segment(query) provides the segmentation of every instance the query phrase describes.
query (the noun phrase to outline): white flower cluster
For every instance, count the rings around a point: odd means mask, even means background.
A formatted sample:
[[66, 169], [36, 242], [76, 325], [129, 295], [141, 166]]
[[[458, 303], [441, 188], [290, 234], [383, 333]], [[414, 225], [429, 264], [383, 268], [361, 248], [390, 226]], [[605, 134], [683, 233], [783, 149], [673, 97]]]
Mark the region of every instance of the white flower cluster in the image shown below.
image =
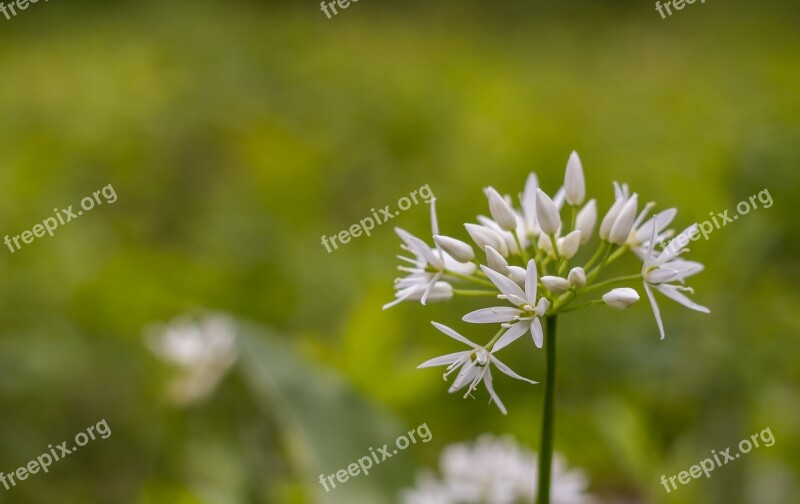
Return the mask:
[[[416, 487], [403, 492], [401, 501], [405, 504], [511, 504], [534, 503], [537, 490], [537, 462], [535, 454], [526, 450], [510, 438], [496, 438], [490, 435], [483, 435], [473, 444], [456, 444], [446, 447], [440, 458], [441, 479], [427, 471], [418, 477]], [[588, 504], [593, 501], [587, 493], [588, 479], [582, 471], [575, 469], [567, 470], [565, 460], [557, 454], [554, 459], [552, 469], [551, 504]]]
[[[632, 288], [614, 288], [598, 299], [582, 305], [571, 305], [576, 297], [618, 282], [641, 281], [648, 297], [662, 338], [664, 331], [653, 289], [693, 310], [708, 313], [708, 309], [695, 303], [684, 294], [693, 290], [683, 285], [686, 278], [702, 271], [702, 263], [680, 259], [690, 239], [698, 236], [697, 225], [693, 224], [673, 238], [674, 230], [667, 229], [677, 213], [674, 207], [652, 215], [653, 203], [647, 203], [640, 210], [637, 193], [631, 194], [627, 184], [613, 183], [615, 200], [598, 225], [597, 203], [593, 198], [587, 202], [583, 168], [577, 153], [572, 152], [567, 163], [563, 186], [551, 198], [540, 187], [535, 172], [529, 175], [516, 207], [510, 195], [503, 196], [490, 186], [485, 189], [490, 216], [477, 216], [477, 223], [466, 223], [465, 228], [478, 250], [466, 242], [439, 233], [434, 199], [430, 200], [433, 246], [403, 230], [396, 228], [404, 250], [413, 257], [397, 256], [407, 264], [398, 268], [407, 275], [395, 281], [395, 300], [385, 305], [385, 309], [404, 301], [432, 302], [449, 300], [456, 296], [493, 296], [508, 304], [483, 308], [464, 315], [463, 320], [471, 323], [500, 325], [498, 333], [485, 346], [477, 345], [448, 327], [434, 322], [436, 329], [471, 347], [465, 351], [442, 356], [423, 363], [420, 367], [448, 365], [445, 377], [458, 369], [451, 393], [468, 386], [465, 398], [483, 381], [494, 403], [505, 413], [505, 408], [493, 390], [490, 364], [509, 376], [527, 381], [500, 362], [494, 354], [529, 332], [536, 347], [543, 346], [542, 318], [600, 302], [620, 311], [639, 300], [639, 294]], [[628, 250], [642, 261], [641, 273], [597, 282], [605, 267], [623, 255]], [[600, 240], [594, 254], [582, 264], [575, 262], [580, 249], [588, 244], [596, 228]], [[484, 290], [454, 289], [456, 281], [481, 286]], [[671, 238], [661, 250], [655, 245]]]

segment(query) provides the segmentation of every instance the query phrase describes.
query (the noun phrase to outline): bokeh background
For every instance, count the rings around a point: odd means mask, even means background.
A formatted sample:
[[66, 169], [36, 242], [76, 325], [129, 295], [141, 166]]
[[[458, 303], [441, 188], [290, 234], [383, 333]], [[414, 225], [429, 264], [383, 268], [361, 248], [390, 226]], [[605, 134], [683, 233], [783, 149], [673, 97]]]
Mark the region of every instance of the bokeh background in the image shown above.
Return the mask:
[[[328, 20], [315, 1], [38, 2], [11, 20], [0, 19], [0, 235], [16, 234], [110, 183], [119, 197], [16, 252], [0, 251], [0, 471], [9, 472], [104, 418], [113, 433], [0, 495], [1, 503], [232, 503], [393, 502], [421, 468], [434, 467], [443, 447], [486, 433], [509, 434], [536, 451], [543, 389], [500, 377], [496, 385], [511, 413], [502, 417], [481, 392], [475, 402], [448, 394], [438, 371], [414, 369], [424, 359], [459, 349], [428, 324], [435, 319], [483, 340], [486, 328], [461, 324], [460, 315], [483, 304], [472, 300], [427, 306], [406, 304], [381, 312], [392, 291], [399, 242], [389, 223], [329, 254], [319, 236], [332, 235], [426, 183], [436, 195], [442, 232], [467, 240], [462, 224], [487, 211], [483, 186], [516, 195], [532, 169], [551, 192], [560, 185], [569, 151], [581, 153], [590, 194], [608, 209], [612, 180], [627, 181], [643, 200], [680, 208], [675, 226], [683, 227], [768, 188], [775, 205], [754, 211], [692, 246], [692, 257], [708, 267], [692, 281], [698, 302], [712, 308], [708, 317], [661, 299], [668, 337], [661, 342], [646, 301], [622, 313], [595, 308], [561, 319], [556, 448], [591, 477], [591, 492], [606, 503], [800, 503], [800, 383], [797, 192], [800, 185], [800, 8], [784, 1], [696, 2], [663, 21], [650, 2], [360, 2]], [[189, 406], [176, 405], [164, 394], [171, 372], [143, 343], [147, 328], [182, 314], [226, 313], [242, 325], [240, 358], [208, 399]], [[327, 494], [317, 482], [319, 473], [330, 474], [424, 422], [434, 437]], [[777, 441], [667, 495], [659, 481], [769, 426]], [[522, 344], [505, 359], [512, 368], [536, 380], [544, 377], [543, 352]], [[430, 234], [428, 208], [419, 204], [390, 222], [426, 238]], [[631, 257], [617, 271], [637, 269]]]

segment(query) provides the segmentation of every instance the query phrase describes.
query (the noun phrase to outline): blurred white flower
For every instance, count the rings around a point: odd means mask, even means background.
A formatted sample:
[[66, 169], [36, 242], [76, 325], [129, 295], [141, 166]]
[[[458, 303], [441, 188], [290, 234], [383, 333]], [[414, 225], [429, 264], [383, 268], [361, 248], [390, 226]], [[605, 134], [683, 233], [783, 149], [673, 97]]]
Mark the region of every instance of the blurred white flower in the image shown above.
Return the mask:
[[[418, 477], [416, 487], [403, 492], [402, 499], [403, 504], [503, 504], [534, 503], [537, 489], [537, 464], [536, 455], [522, 447], [509, 437], [497, 438], [491, 435], [483, 435], [473, 444], [461, 443], [448, 446], [441, 454], [440, 461], [441, 481], [429, 472], [424, 472]], [[567, 470], [564, 458], [556, 453], [552, 467], [551, 504], [588, 504], [593, 501], [587, 493], [588, 479], [582, 471], [577, 469]]]
[[179, 404], [183, 405], [199, 401], [209, 396], [236, 359], [238, 354], [236, 343], [236, 330], [233, 320], [223, 315], [209, 315], [197, 322], [186, 316], [175, 319], [169, 325], [152, 328], [145, 333], [145, 342], [149, 349], [161, 360], [177, 368], [179, 374], [168, 386], [168, 392], [171, 398]]
[[597, 218], [597, 207], [595, 199], [592, 199], [577, 213], [575, 229], [581, 232], [581, 244], [585, 244], [590, 240], [596, 224]]

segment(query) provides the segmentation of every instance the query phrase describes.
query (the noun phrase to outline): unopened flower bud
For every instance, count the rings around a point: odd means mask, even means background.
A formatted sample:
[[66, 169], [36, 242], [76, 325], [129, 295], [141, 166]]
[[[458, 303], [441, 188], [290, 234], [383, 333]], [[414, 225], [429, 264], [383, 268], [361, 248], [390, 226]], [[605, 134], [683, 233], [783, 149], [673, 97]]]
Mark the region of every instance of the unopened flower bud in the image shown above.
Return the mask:
[[597, 211], [596, 200], [592, 199], [578, 212], [576, 219], [576, 224], [575, 228], [581, 232], [581, 244], [585, 244], [590, 239], [595, 227], [597, 219]]
[[509, 271], [508, 268], [508, 264], [504, 257], [493, 248], [490, 246], [486, 246], [485, 251], [487, 260], [487, 264], [489, 268], [503, 275], [507, 275]]
[[436, 244], [445, 252], [451, 256], [457, 261], [464, 263], [472, 261], [475, 256], [472, 247], [467, 243], [451, 237], [440, 235], [434, 235], [433, 238]]
[[586, 277], [584, 269], [581, 267], [576, 267], [571, 269], [568, 275], [567, 279], [571, 285], [579, 289], [583, 288], [586, 284]]
[[633, 288], [615, 288], [602, 296], [602, 300], [611, 308], [617, 310], [623, 310], [625, 309], [639, 300], [639, 295]]
[[540, 189], [537, 189], [536, 203], [537, 217], [539, 225], [543, 233], [550, 235], [556, 234], [561, 224], [559, 212], [555, 204], [547, 194]]
[[542, 284], [552, 293], [558, 295], [563, 293], [570, 289], [571, 286], [568, 280], [560, 277], [554, 276], [545, 276], [541, 277]]
[[608, 241], [614, 244], [621, 245], [625, 243], [630, 235], [632, 226], [637, 215], [638, 199], [637, 194], [634, 194], [622, 207], [611, 229], [608, 237]]
[[512, 231], [516, 229], [517, 225], [517, 220], [516, 213], [506, 200], [491, 186], [484, 189], [484, 191], [488, 199], [490, 212], [495, 222], [505, 231]]
[[577, 153], [573, 151], [570, 156], [567, 164], [564, 181], [565, 197], [567, 202], [571, 205], [578, 205], [582, 204], [585, 198], [585, 181], [581, 162]]

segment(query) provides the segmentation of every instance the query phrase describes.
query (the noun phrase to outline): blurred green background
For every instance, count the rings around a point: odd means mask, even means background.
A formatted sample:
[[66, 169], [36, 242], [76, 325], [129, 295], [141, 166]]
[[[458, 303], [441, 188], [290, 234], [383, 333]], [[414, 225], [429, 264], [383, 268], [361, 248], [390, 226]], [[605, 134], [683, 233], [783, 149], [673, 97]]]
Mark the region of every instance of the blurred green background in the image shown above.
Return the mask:
[[[110, 183], [119, 197], [16, 252], [0, 252], [0, 470], [7, 473], [104, 418], [113, 432], [7, 491], [0, 486], [0, 503], [221, 503], [392, 502], [420, 468], [434, 466], [443, 447], [488, 432], [511, 435], [537, 451], [542, 389], [501, 377], [495, 383], [510, 415], [488, 406], [482, 389], [476, 402], [447, 394], [439, 372], [414, 369], [423, 359], [461, 349], [429, 325], [434, 319], [482, 341], [487, 328], [460, 323], [462, 313], [485, 305], [480, 300], [379, 309], [391, 297], [399, 243], [392, 224], [429, 239], [428, 208], [420, 206], [329, 254], [319, 242], [426, 183], [436, 193], [441, 232], [467, 240], [462, 224], [487, 211], [483, 186], [516, 195], [532, 169], [551, 193], [560, 185], [568, 153], [575, 148], [583, 160], [589, 192], [604, 213], [612, 201], [611, 180], [627, 181], [643, 200], [679, 208], [675, 228], [706, 219], [767, 188], [775, 201], [692, 245], [691, 258], [706, 263], [706, 271], [692, 279], [696, 300], [713, 311], [705, 317], [660, 297], [668, 337], [661, 342], [646, 301], [620, 314], [597, 308], [561, 318], [556, 448], [591, 477], [591, 492], [606, 503], [800, 503], [800, 383], [797, 192], [800, 185], [800, 8], [782, 1], [698, 2], [662, 21], [650, 2], [360, 2], [328, 20], [315, 1], [293, 2], [38, 2], [9, 21], [0, 16], [0, 235], [15, 235]], [[164, 398], [170, 371], [147, 350], [142, 335], [149, 325], [208, 310], [232, 315], [244, 326], [240, 359], [210, 399], [190, 407], [177, 407]], [[424, 422], [434, 437], [327, 494], [317, 482], [318, 473], [330, 474]], [[777, 441], [667, 495], [659, 481], [769, 426]], [[504, 359], [523, 376], [544, 379], [543, 352], [522, 343]], [[629, 257], [619, 272], [639, 268]]]

